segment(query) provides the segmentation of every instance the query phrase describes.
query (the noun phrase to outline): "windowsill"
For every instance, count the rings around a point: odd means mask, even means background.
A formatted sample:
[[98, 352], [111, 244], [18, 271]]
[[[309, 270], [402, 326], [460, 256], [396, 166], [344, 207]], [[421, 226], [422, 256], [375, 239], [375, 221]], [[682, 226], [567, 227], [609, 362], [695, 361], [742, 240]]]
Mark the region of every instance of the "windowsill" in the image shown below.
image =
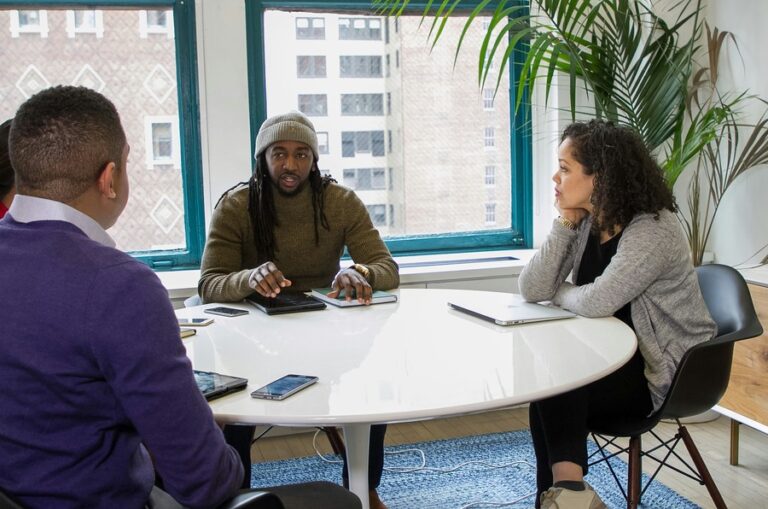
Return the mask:
[[[531, 249], [511, 250], [474, 252], [394, 257], [401, 266], [400, 271], [401, 286], [418, 285], [433, 282], [447, 282], [467, 280], [489, 279], [518, 275], [529, 259], [537, 250]], [[182, 299], [196, 294], [199, 277], [199, 270], [157, 272], [158, 277], [167, 289], [171, 299]], [[517, 259], [502, 259], [510, 256]]]
[[740, 269], [739, 271], [747, 282], [756, 285], [768, 287], [768, 264], [759, 266], [747, 269]]

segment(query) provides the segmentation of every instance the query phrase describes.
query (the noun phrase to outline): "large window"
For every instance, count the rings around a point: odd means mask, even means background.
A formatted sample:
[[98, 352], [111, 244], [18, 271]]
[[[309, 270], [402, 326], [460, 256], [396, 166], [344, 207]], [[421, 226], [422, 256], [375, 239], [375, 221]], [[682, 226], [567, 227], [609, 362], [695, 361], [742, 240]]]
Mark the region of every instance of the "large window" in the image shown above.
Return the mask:
[[387, 183], [386, 172], [385, 168], [357, 168], [353, 169], [343, 169], [343, 184], [348, 187], [355, 190], [369, 190], [386, 189]]
[[492, 111], [494, 108], [494, 99], [495, 89], [483, 89], [483, 106], [486, 111]]
[[14, 10], [8, 11], [11, 37], [17, 38], [22, 34], [36, 34], [43, 38], [48, 37], [48, 28], [47, 11], [43, 10], [37, 10], [27, 9], [25, 10]]
[[145, 118], [145, 132], [146, 162], [147, 168], [158, 169], [180, 169], [180, 149], [178, 129], [178, 120], [176, 116], [149, 116]]
[[357, 93], [353, 94], [341, 94], [341, 114], [347, 116], [379, 116], [384, 114], [383, 105], [383, 95], [379, 93]]
[[147, 38], [151, 35], [162, 35], [170, 38], [174, 38], [174, 28], [172, 11], [168, 9], [155, 9], [153, 10], [143, 10], [139, 11], [139, 32], [141, 38]]
[[297, 61], [297, 78], [326, 78], [326, 57], [321, 55], [317, 56], [312, 56], [300, 55], [296, 57]]
[[[406, 11], [401, 18], [388, 18], [390, 31], [386, 31], [386, 18], [371, 14], [371, 0], [349, 0], [342, 3], [322, 0], [289, 2], [250, 0], [245, 3], [249, 33], [250, 92], [252, 139], [264, 118], [298, 107], [310, 114], [319, 132], [328, 133], [330, 151], [322, 156], [321, 163], [339, 183], [354, 189], [368, 207], [372, 218], [393, 253], [530, 246], [531, 214], [530, 113], [523, 107], [514, 112], [515, 75], [525, 56], [525, 47], [512, 53], [515, 62], [506, 67], [495, 96], [496, 72], [483, 91], [477, 84], [477, 60], [487, 28], [482, 27], [492, 14], [478, 18], [463, 38], [463, 47], [456, 60], [455, 45], [466, 20], [457, 13], [478, 2], [460, 2], [443, 30], [441, 40], [433, 49], [426, 42], [428, 29], [419, 29], [422, 11]], [[321, 80], [300, 79], [289, 72], [295, 58], [309, 53], [326, 58], [326, 77]], [[327, 40], [315, 45], [295, 40], [299, 26], [309, 27], [309, 18], [320, 20]], [[528, 5], [522, 0], [510, 0], [516, 6]]]
[[342, 131], [342, 157], [354, 157], [357, 155], [365, 153], [375, 156], [385, 156], [384, 143], [384, 131], [358, 131], [354, 132], [346, 131]]
[[144, 1], [67, 2], [63, 9], [60, 1], [0, 1], [0, 56], [0, 119], [10, 118], [24, 101], [44, 88], [55, 85], [73, 85], [89, 87], [104, 94], [118, 109], [131, 149], [128, 170], [132, 192], [127, 207], [110, 233], [119, 248], [130, 252], [155, 268], [193, 267], [199, 264], [205, 234], [202, 203], [202, 180], [197, 103], [196, 59], [194, 40], [193, 2], [159, 0], [150, 5]]
[[495, 186], [496, 182], [496, 165], [489, 165], [485, 167], [485, 173], [484, 182], [486, 186]]
[[297, 17], [295, 21], [296, 33], [296, 38], [300, 40], [304, 39], [315, 40], [320, 40], [325, 39], [325, 20], [321, 17]]
[[373, 204], [369, 205], [365, 205], [371, 218], [373, 225], [378, 227], [387, 225], [387, 219], [386, 215], [387, 205], [383, 204]]
[[327, 94], [299, 94], [298, 99], [298, 107], [301, 112], [308, 116], [327, 116], [328, 112], [327, 103]]
[[317, 132], [318, 144], [318, 148], [319, 154], [329, 154], [329, 136], [328, 132], [319, 131]]
[[376, 17], [359, 17], [349, 18], [346, 17], [338, 19], [339, 33], [339, 39], [344, 40], [381, 40], [382, 28], [382, 18]]
[[365, 78], [382, 77], [382, 73], [381, 56], [365, 56], [363, 55], [355, 56], [344, 55], [340, 57], [340, 77], [356, 77]]
[[66, 15], [67, 31], [68, 37], [73, 38], [79, 34], [92, 34], [99, 38], [103, 37], [104, 30], [103, 25], [103, 14], [101, 10], [85, 9], [79, 9], [77, 10], [67, 10]]

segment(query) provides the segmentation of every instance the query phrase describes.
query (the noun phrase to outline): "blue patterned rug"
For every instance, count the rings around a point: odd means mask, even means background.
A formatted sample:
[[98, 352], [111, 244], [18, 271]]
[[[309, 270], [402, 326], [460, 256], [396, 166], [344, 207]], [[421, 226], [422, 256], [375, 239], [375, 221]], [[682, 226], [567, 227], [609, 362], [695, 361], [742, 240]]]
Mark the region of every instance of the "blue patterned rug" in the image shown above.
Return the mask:
[[[476, 464], [470, 464], [446, 473], [426, 470], [418, 471], [385, 471], [378, 493], [390, 509], [434, 509], [489, 508], [519, 500], [519, 502], [504, 507], [530, 508], [534, 505], [533, 496], [518, 500], [535, 490], [535, 469], [526, 463], [498, 468]], [[469, 461], [480, 461], [493, 465], [504, 465], [519, 461], [535, 462], [530, 436], [527, 430], [386, 447], [385, 469], [407, 470], [420, 464], [421, 458], [417, 452], [390, 454], [394, 452], [417, 448], [422, 450], [426, 457], [426, 467], [447, 470]], [[340, 483], [341, 465], [328, 463], [315, 456], [254, 464], [252, 471], [252, 486], [284, 484], [322, 480]], [[592, 485], [610, 509], [623, 509], [626, 504], [607, 466], [602, 464], [591, 468], [586, 480]], [[694, 509], [700, 507], [655, 480], [644, 495], [641, 507], [657, 509]], [[610, 461], [622, 479], [626, 479], [626, 463], [615, 458]], [[590, 441], [591, 450], [595, 447]]]

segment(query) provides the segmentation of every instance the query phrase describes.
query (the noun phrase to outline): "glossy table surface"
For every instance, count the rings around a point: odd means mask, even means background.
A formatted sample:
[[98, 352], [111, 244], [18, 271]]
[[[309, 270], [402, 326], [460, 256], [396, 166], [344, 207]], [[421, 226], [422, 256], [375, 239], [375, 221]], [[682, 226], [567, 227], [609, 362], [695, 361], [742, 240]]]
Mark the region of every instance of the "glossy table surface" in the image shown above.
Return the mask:
[[[409, 421], [483, 411], [533, 401], [578, 387], [607, 375], [629, 359], [637, 346], [634, 334], [626, 325], [614, 318], [588, 319], [580, 317], [508, 327], [498, 326], [448, 308], [452, 296], [473, 294], [466, 290], [402, 289], [397, 302], [366, 307], [338, 308], [330, 305], [327, 310], [272, 316], [268, 316], [248, 304], [226, 304], [251, 311], [248, 315], [230, 318], [204, 314], [203, 309], [214, 304], [177, 310], [178, 317], [214, 316], [215, 323], [198, 329], [197, 335], [183, 340], [195, 368], [248, 378], [248, 389], [210, 402], [219, 421], [302, 426], [387, 423]], [[267, 401], [250, 398], [251, 391], [287, 373], [318, 375], [319, 383], [283, 401]]]

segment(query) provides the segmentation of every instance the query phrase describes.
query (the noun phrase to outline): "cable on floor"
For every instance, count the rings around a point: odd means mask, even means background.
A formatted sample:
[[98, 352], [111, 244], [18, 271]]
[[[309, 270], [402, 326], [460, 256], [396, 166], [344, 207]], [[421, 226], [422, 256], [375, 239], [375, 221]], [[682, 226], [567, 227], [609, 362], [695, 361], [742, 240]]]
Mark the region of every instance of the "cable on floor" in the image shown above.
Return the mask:
[[[518, 465], [526, 465], [531, 468], [535, 469], [535, 466], [530, 462], [522, 460], [499, 465], [493, 464], [478, 460], [464, 462], [452, 467], [446, 468], [426, 467], [426, 457], [422, 450], [415, 448], [411, 448], [398, 451], [385, 451], [385, 455], [403, 454], [407, 453], [416, 452], [421, 456], [420, 465], [415, 467], [384, 467], [385, 471], [400, 473], [411, 473], [421, 471], [440, 473], [448, 473], [453, 472], [469, 465], [475, 464], [485, 466], [491, 469], [496, 469], [505, 468]], [[482, 501], [470, 503], [461, 507], [461, 509], [466, 509], [484, 507], [504, 507], [513, 505], [533, 496], [535, 496], [535, 491], [511, 501], [505, 502], [488, 502]], [[343, 461], [339, 459], [331, 459], [324, 456], [319, 450], [317, 443], [317, 437], [321, 430], [320, 428], [313, 434], [312, 444], [316, 454], [322, 461], [333, 464], [342, 463]]]

